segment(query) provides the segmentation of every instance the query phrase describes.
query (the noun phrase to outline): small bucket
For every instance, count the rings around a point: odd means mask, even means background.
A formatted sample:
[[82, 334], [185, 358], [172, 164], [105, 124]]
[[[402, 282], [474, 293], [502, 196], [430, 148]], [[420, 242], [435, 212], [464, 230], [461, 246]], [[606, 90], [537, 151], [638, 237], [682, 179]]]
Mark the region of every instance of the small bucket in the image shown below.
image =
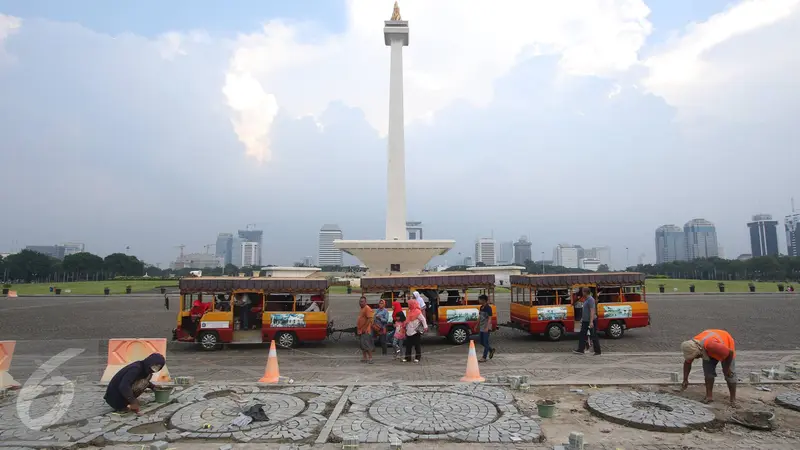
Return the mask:
[[536, 402], [538, 414], [541, 418], [551, 418], [554, 416], [555, 408], [555, 402], [551, 400], [540, 400]]
[[170, 400], [170, 396], [172, 392], [172, 388], [157, 388], [154, 390], [155, 400], [158, 403], [168, 403]]

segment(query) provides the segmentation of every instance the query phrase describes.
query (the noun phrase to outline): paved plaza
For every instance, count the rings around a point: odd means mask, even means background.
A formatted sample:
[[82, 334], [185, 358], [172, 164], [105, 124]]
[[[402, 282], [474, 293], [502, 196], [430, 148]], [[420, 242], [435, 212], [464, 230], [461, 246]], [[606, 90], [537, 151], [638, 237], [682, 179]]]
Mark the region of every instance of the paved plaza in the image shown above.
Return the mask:
[[[254, 384], [265, 372], [267, 345], [250, 345], [206, 353], [188, 344], [169, 344], [166, 361], [172, 376], [193, 376], [198, 384], [178, 387], [170, 404], [157, 404], [148, 393], [141, 416], [113, 414], [102, 400], [103, 387], [96, 384], [106, 365], [108, 338], [167, 337], [175, 325], [176, 301], [168, 312], [159, 296], [63, 297], [4, 298], [0, 304], [0, 339], [18, 340], [10, 374], [22, 383], [41, 376], [37, 371], [50, 357], [65, 355], [39, 388], [10, 392], [0, 403], [0, 448], [36, 448], [102, 445], [114, 449], [146, 448], [163, 440], [171, 449], [268, 448], [277, 449], [340, 449], [345, 440], [358, 440], [361, 448], [386, 449], [394, 441], [406, 449], [479, 449], [502, 448], [551, 449], [566, 442], [571, 431], [584, 433], [587, 450], [642, 449], [800, 449], [800, 390], [787, 381], [765, 383], [765, 391], [748, 384], [749, 374], [800, 362], [800, 344], [796, 342], [797, 297], [788, 295], [655, 295], [648, 297], [654, 324], [647, 329], [633, 330], [620, 340], [602, 339], [603, 356], [574, 355], [575, 337], [554, 343], [507, 328], [491, 335], [498, 355], [479, 369], [488, 382], [481, 385], [459, 384], [466, 365], [467, 347], [449, 345], [442, 337], [428, 336], [424, 339], [422, 363], [411, 365], [378, 354], [375, 365], [358, 364], [359, 350], [353, 335], [336, 335], [325, 341], [278, 352], [282, 379], [277, 387]], [[680, 394], [669, 378], [683, 367], [678, 343], [705, 328], [720, 327], [729, 330], [736, 339], [740, 402], [744, 408], [774, 410], [779, 427], [771, 432], [758, 432], [728, 423], [727, 392], [723, 383], [716, 386], [716, 404], [699, 405], [703, 395], [701, 366], [695, 363], [690, 390]], [[357, 296], [333, 296], [331, 315], [338, 329], [353, 325], [357, 312]], [[255, 404], [263, 404], [269, 420], [238, 427], [230, 424], [242, 409]], [[557, 402], [554, 418], [539, 417], [535, 401], [548, 398]], [[528, 391], [509, 390], [508, 378], [515, 375], [527, 378]], [[508, 297], [498, 296], [500, 323], [508, 320]], [[75, 383], [64, 386], [46, 385], [59, 376]], [[797, 375], [783, 371], [786, 380]]]

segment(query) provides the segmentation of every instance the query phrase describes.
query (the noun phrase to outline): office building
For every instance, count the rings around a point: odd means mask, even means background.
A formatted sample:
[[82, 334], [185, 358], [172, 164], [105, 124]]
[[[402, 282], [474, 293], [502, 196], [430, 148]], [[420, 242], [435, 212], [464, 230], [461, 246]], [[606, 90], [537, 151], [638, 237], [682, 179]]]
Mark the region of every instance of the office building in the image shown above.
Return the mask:
[[753, 257], [768, 256], [777, 256], [779, 253], [778, 246], [777, 231], [778, 221], [774, 220], [770, 214], [760, 214], [752, 216], [752, 221], [747, 224], [749, 229], [751, 248], [751, 253]]
[[583, 258], [579, 260], [579, 268], [581, 269], [594, 271], [598, 271], [601, 264], [600, 260], [597, 258]]
[[472, 257], [468, 256], [464, 258], [463, 263], [464, 266], [470, 267], [474, 266], [474, 261]]
[[231, 263], [238, 268], [244, 267], [242, 263], [243, 262], [242, 245], [245, 241], [237, 236], [232, 237]]
[[669, 224], [657, 228], [655, 232], [656, 258], [656, 263], [659, 264], [677, 261], [684, 261], [687, 259], [686, 254], [686, 236], [683, 229], [673, 224]]
[[489, 238], [479, 238], [475, 244], [475, 263], [476, 265], [481, 263], [487, 266], [493, 266], [497, 265], [496, 240]]
[[261, 260], [261, 253], [260, 246], [258, 242], [245, 241], [241, 243], [241, 252], [242, 258], [240, 267], [260, 267], [262, 263]]
[[498, 246], [497, 263], [503, 265], [512, 264], [514, 261], [514, 243], [511, 241], [506, 241], [504, 242], [500, 242]]
[[343, 256], [342, 251], [334, 247], [333, 242], [338, 239], [343, 239], [343, 233], [337, 224], [325, 224], [320, 230], [319, 235], [318, 258], [318, 264], [320, 267], [329, 266], [343, 266]]
[[799, 246], [800, 242], [800, 213], [793, 212], [792, 214], [785, 217], [785, 226], [787, 249], [787, 256], [796, 257], [800, 256], [800, 250]]
[[64, 255], [64, 248], [60, 246], [56, 245], [31, 245], [25, 247], [25, 250], [28, 250], [36, 252], [52, 257], [52, 258], [63, 259]]
[[79, 253], [85, 252], [85, 246], [83, 243], [70, 242], [66, 243], [62, 243], [60, 246], [63, 248], [63, 256], [67, 256]]
[[604, 265], [610, 268], [612, 264], [611, 263], [611, 248], [608, 246], [603, 246], [601, 247], [596, 247], [592, 249], [593, 253], [593, 258], [597, 259], [600, 265]]
[[254, 225], [248, 225], [247, 230], [238, 230], [238, 235], [241, 240], [245, 242], [250, 242], [259, 244], [254, 248], [258, 249], [256, 265], [261, 265], [263, 260], [262, 258], [263, 246], [263, 231], [254, 229]]
[[233, 244], [234, 238], [233, 234], [229, 233], [219, 233], [216, 242], [215, 251], [215, 255], [223, 260], [224, 265], [232, 264], [233, 258]]
[[554, 249], [553, 256], [553, 263], [555, 266], [559, 266], [567, 268], [578, 268], [579, 264], [580, 254], [582, 250], [579, 246], [575, 246], [567, 244], [560, 244]]
[[170, 265], [173, 270], [190, 269], [200, 269], [198, 270], [218, 268], [223, 266], [223, 259], [214, 255], [203, 253], [188, 253], [180, 256]]
[[526, 262], [532, 260], [532, 243], [528, 241], [527, 236], [522, 235], [518, 241], [513, 244], [514, 248], [514, 263], [518, 265], [525, 265]]
[[696, 259], [718, 257], [719, 253], [716, 230], [714, 224], [704, 219], [694, 219], [684, 224], [684, 231], [686, 239], [686, 251], [687, 259], [691, 261]]
[[414, 221], [407, 221], [406, 226], [407, 236], [408, 240], [423, 240], [423, 233], [422, 222]]

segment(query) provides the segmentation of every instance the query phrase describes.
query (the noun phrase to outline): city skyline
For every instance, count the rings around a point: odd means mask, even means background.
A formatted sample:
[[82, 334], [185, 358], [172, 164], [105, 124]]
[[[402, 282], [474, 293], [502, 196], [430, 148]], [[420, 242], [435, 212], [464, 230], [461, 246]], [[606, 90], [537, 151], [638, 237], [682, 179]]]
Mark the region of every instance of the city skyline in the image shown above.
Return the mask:
[[[200, 253], [221, 231], [252, 222], [263, 224], [263, 262], [287, 264], [315, 252], [319, 224], [337, 222], [351, 237], [385, 239], [386, 169], [389, 60], [381, 31], [392, 0], [330, 2], [315, 8], [249, 2], [224, 9], [225, 21], [209, 2], [198, 2], [190, 18], [180, 8], [143, 0], [140, 15], [115, 15], [115, 20], [98, 20], [97, 10], [76, 4], [67, 13], [32, 2], [0, 2], [0, 87], [5, 183], [27, 189], [4, 192], [4, 209], [25, 212], [0, 224], [0, 250], [79, 240], [96, 254], [130, 251], [150, 263], [174, 261], [178, 243]], [[767, 212], [780, 219], [791, 213], [785, 176], [776, 176], [773, 164], [752, 164], [753, 157], [798, 167], [796, 105], [800, 103], [800, 55], [787, 46], [800, 39], [800, 6], [766, 8], [756, 21], [744, 1], [668, 2], [629, 0], [613, 4], [592, 0], [583, 8], [537, 2], [505, 3], [487, 18], [486, 6], [466, 7], [457, 2], [407, 2], [402, 14], [414, 19], [413, 44], [404, 51], [407, 217], [425, 222], [425, 239], [453, 238], [456, 253], [471, 254], [475, 238], [493, 230], [498, 242], [529, 235], [535, 260], [561, 242], [601, 243], [614, 249], [613, 266], [654, 261], [653, 229], [681, 218], [705, 217], [716, 225], [717, 237], [728, 257], [750, 252], [746, 223], [754, 213]], [[564, 172], [592, 166], [592, 184], [564, 182]], [[49, 175], [30, 184], [32, 166]], [[778, 235], [781, 254], [787, 249], [785, 231]], [[609, 207], [615, 198], [626, 198], [624, 208]], [[603, 52], [593, 51], [596, 41], [605, 43]]]

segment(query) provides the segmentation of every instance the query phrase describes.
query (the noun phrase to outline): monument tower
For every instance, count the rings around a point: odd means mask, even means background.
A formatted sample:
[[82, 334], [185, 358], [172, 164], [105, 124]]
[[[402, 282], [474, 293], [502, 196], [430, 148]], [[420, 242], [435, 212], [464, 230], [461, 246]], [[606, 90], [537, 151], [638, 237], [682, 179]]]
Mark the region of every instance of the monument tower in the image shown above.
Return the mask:
[[334, 246], [354, 256], [367, 266], [371, 274], [400, 273], [417, 273], [422, 271], [427, 263], [435, 256], [444, 254], [454, 246], [455, 240], [408, 240], [406, 232], [405, 146], [404, 133], [404, 116], [403, 47], [409, 46], [409, 28], [408, 21], [403, 20], [396, 1], [390, 20], [384, 22], [384, 41], [386, 46], [390, 47], [390, 68], [389, 101], [387, 193], [385, 240], [334, 240]]

